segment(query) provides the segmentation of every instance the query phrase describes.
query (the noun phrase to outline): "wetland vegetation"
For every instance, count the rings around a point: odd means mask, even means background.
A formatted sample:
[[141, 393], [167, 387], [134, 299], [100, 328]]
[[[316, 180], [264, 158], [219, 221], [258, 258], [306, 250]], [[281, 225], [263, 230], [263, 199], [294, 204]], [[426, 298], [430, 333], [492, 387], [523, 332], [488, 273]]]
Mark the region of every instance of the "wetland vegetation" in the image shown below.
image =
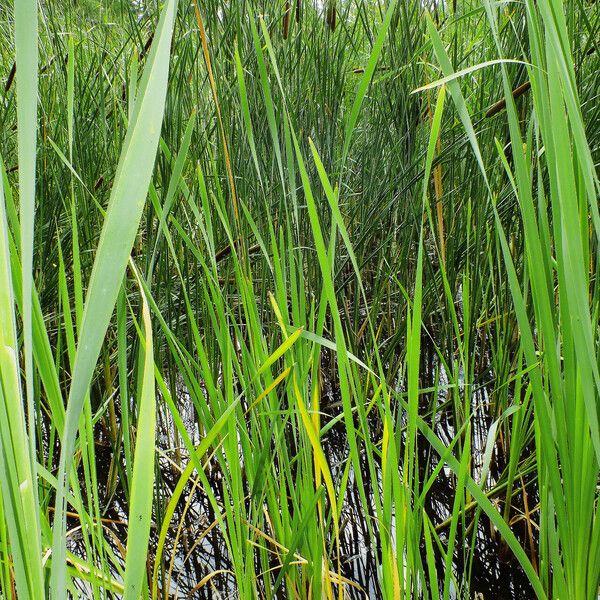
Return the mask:
[[365, 598], [597, 600], [600, 577], [599, 465], [600, 337], [599, 322], [600, 3], [595, 0], [114, 0], [0, 0], [0, 599]]

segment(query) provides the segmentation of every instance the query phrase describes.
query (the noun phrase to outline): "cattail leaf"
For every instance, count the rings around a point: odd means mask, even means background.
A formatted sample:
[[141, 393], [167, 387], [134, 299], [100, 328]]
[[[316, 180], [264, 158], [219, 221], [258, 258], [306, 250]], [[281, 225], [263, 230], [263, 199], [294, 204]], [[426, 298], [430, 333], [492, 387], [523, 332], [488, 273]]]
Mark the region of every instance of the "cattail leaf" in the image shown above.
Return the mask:
[[163, 118], [168, 78], [171, 40], [177, 1], [169, 0], [164, 7], [141, 80], [137, 98], [121, 154], [91, 275], [84, 308], [65, 420], [60, 460], [56, 508], [53, 536], [53, 554], [51, 584], [53, 598], [62, 600], [66, 595], [65, 541], [66, 530], [64, 501], [67, 488], [66, 476], [72, 456], [79, 419], [100, 351], [116, 301], [139, 224], [152, 174]]

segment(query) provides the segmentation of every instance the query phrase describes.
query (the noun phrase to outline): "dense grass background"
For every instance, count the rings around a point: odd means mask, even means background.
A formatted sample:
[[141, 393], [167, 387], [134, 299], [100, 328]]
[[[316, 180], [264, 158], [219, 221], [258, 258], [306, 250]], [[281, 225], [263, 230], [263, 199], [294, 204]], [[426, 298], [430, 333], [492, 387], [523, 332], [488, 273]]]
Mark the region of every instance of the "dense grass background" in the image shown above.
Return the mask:
[[420, 0], [263, 0], [121, 3], [18, 0], [0, 3], [0, 566], [0, 597], [7, 598], [473, 598], [597, 598], [600, 573], [600, 526], [597, 513], [600, 454], [597, 251], [600, 234], [598, 163], [600, 156], [600, 3], [586, 0], [424, 2]]

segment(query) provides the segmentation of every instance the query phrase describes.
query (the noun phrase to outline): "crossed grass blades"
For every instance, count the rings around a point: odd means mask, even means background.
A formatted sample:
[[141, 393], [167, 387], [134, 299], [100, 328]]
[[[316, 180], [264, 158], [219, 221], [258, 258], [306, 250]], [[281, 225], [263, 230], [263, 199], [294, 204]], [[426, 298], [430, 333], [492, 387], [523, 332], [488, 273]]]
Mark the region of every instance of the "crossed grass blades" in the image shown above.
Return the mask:
[[494, 597], [596, 599], [599, 581], [598, 468], [600, 458], [597, 253], [600, 230], [598, 206], [600, 4], [583, 0], [526, 0], [522, 3], [389, 1], [126, 2], [0, 2], [0, 132], [0, 596], [4, 598], [444, 598]]

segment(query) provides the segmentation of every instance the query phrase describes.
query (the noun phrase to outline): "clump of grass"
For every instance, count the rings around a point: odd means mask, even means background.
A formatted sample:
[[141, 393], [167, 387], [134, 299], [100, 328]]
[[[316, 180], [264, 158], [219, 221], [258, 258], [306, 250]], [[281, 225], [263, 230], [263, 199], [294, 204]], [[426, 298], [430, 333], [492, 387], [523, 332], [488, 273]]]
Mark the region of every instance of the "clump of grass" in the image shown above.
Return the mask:
[[0, 144], [0, 595], [7, 598], [276, 597], [470, 598], [477, 595], [596, 599], [600, 581], [598, 504], [599, 426], [597, 243], [599, 239], [597, 3], [527, 0], [523, 4], [390, 2], [206, 2], [84, 7], [20, 0], [0, 13], [3, 96]]

